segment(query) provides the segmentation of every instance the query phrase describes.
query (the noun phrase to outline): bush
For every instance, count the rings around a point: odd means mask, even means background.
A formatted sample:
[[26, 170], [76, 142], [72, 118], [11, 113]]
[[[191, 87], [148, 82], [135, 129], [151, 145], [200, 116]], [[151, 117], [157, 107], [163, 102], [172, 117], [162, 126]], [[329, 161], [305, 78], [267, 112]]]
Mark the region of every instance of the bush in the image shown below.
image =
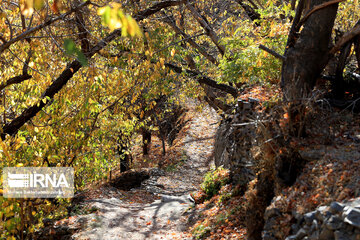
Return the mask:
[[222, 186], [226, 185], [229, 181], [229, 170], [220, 167], [214, 170], [210, 171], [205, 175], [203, 183], [201, 184], [201, 188], [204, 192], [206, 195], [206, 199], [210, 199], [211, 198], [218, 193]]

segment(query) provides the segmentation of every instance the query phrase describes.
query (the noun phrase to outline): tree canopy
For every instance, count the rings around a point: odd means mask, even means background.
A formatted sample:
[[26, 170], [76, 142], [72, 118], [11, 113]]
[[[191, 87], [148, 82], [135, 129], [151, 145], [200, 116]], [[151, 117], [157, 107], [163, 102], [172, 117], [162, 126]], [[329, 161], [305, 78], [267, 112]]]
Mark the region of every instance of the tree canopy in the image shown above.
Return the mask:
[[[350, 55], [360, 63], [359, 13], [357, 0], [341, 1], [299, 1], [295, 10], [296, 1], [230, 0], [165, 0], [157, 2], [146, 0], [131, 0], [118, 2], [100, 1], [25, 0], [17, 1], [0, 0], [0, 99], [1, 167], [18, 165], [38, 167], [45, 166], [73, 166], [76, 172], [76, 186], [80, 189], [90, 182], [102, 179], [110, 170], [119, 165], [118, 142], [128, 142], [131, 137], [144, 129], [158, 131], [159, 125], [153, 115], [159, 118], [166, 117], [168, 110], [166, 106], [183, 102], [188, 97], [201, 98], [219, 112], [229, 114], [233, 112], [233, 105], [243, 88], [256, 83], [266, 86], [277, 86], [281, 79], [285, 100], [294, 101], [310, 93], [330, 59], [340, 52], [346, 55], [345, 60]], [[4, 213], [9, 221], [3, 236], [9, 236], [17, 231], [13, 228], [15, 220], [5, 208]], [[344, 71], [353, 72], [355, 66], [340, 67], [341, 77]], [[1, 199], [0, 204], [8, 206], [17, 205]], [[348, 48], [347, 53], [342, 50], [348, 42], [355, 43]], [[269, 102], [269, 106], [283, 97], [278, 96]], [[317, 68], [310, 71], [304, 62]], [[159, 104], [165, 97], [168, 104]], [[37, 216], [48, 214], [44, 211]], [[317, 38], [317, 33], [324, 38]]]

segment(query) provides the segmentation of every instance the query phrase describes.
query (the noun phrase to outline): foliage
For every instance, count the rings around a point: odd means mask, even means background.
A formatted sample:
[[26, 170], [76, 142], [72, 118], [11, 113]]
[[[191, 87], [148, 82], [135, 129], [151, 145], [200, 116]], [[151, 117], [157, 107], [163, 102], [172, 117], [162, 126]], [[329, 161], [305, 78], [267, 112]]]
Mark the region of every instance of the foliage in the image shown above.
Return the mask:
[[289, 4], [284, 3], [277, 7], [269, 0], [268, 7], [263, 10], [258, 10], [261, 14], [261, 20], [257, 20], [258, 25], [254, 27], [254, 23], [248, 20], [241, 21], [237, 29], [234, 31], [232, 36], [223, 39], [227, 49], [226, 57], [221, 60], [220, 71], [222, 82], [243, 83], [253, 84], [258, 83], [266, 84], [267, 83], [278, 83], [280, 78], [282, 60], [277, 59], [259, 48], [260, 43], [261, 44], [279, 53], [282, 53], [286, 45], [288, 27], [290, 26], [288, 21], [280, 19], [279, 12], [283, 12], [287, 15], [290, 15]]
[[226, 185], [229, 181], [229, 170], [228, 170], [221, 167], [220, 168], [210, 171], [207, 173], [205, 175], [203, 183], [201, 184], [201, 188], [206, 194], [206, 199], [210, 199], [210, 198], [218, 193], [222, 186]]
[[[196, 1], [196, 8], [209, 24], [219, 39], [218, 44], [209, 37], [209, 29], [204, 29], [185, 5], [163, 8], [151, 18], [142, 18], [138, 24], [135, 20], [145, 9], [153, 11], [152, 5], [157, 3], [148, 0], [132, 1], [123, 1], [122, 4], [106, 1], [23, 0], [18, 3], [0, 0], [0, 80], [0, 124], [3, 129], [29, 109], [45, 104], [41, 110], [23, 124], [14, 135], [0, 136], [0, 168], [21, 165], [34, 167], [47, 166], [74, 166], [76, 190], [80, 190], [90, 183], [104, 179], [110, 171], [118, 168], [121, 157], [118, 152], [119, 142], [130, 146], [142, 128], [158, 132], [154, 116], [163, 121], [170, 110], [158, 106], [159, 99], [165, 95], [168, 102], [177, 104], [188, 97], [201, 98], [208, 93], [186, 69], [201, 73], [220, 83], [239, 85], [257, 83], [266, 84], [279, 83], [281, 62], [257, 46], [262, 44], [279, 53], [283, 53], [290, 23], [289, 18], [294, 15], [288, 3], [276, 1], [255, 1], [264, 7], [256, 9], [261, 18], [252, 23], [241, 7], [234, 1], [229, 6], [223, 7], [224, 1]], [[56, 204], [50, 201], [5, 199], [0, 196], [1, 216], [5, 221], [0, 227], [2, 238], [19, 238], [21, 231], [25, 229], [30, 233], [37, 227], [41, 226], [41, 220], [45, 217], [55, 218], [65, 213], [66, 200], [58, 199]], [[217, 169], [206, 174], [202, 188], [210, 199], [230, 180], [225, 169]], [[345, 31], [352, 27], [359, 18], [359, 12], [351, 11], [359, 5], [356, 0], [340, 3], [340, 16], [335, 25]], [[44, 97], [60, 77], [73, 74], [53, 97]], [[164, 20], [172, 17], [177, 27], [187, 35], [177, 32]], [[233, 98], [227, 95], [215, 95], [215, 99], [229, 103]], [[216, 44], [225, 46], [225, 55], [218, 52]], [[25, 80], [9, 84], [15, 77], [25, 77]], [[32, 209], [20, 219], [25, 205]], [[202, 50], [211, 55], [216, 61], [210, 62]], [[76, 61], [80, 62], [79, 69], [69, 68]], [[169, 67], [169, 63], [176, 65], [181, 72]], [[199, 233], [207, 232], [206, 227], [199, 227]], [[196, 43], [191, 45], [190, 38]], [[129, 153], [127, 148], [122, 154]], [[222, 201], [229, 197], [224, 195]], [[275, 104], [275, 100], [267, 104]]]
[[192, 232], [193, 236], [197, 239], [202, 239], [207, 235], [210, 233], [211, 229], [210, 227], [202, 224], [199, 225], [195, 228], [194, 228]]

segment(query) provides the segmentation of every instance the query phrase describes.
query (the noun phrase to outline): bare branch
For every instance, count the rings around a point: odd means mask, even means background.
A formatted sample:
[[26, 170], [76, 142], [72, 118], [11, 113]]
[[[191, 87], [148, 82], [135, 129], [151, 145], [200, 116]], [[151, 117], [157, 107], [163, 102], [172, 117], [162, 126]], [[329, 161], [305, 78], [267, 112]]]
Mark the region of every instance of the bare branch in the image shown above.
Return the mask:
[[282, 55], [278, 53], [273, 50], [268, 48], [265, 46], [261, 44], [260, 43], [259, 48], [269, 53], [275, 57], [283, 61], [285, 60], [285, 57]]
[[166, 0], [168, 1], [163, 1], [155, 4], [149, 8], [145, 10], [139, 12], [133, 17], [138, 21], [140, 21], [149, 16], [160, 11], [161, 10], [168, 7], [180, 5], [185, 3], [187, 1], [185, 0]]
[[[230, 94], [235, 98], [239, 95], [237, 89], [231, 86], [224, 84], [218, 83], [215, 81], [199, 72], [186, 69], [185, 72], [186, 73], [191, 77], [195, 79], [200, 83], [205, 84], [209, 86]], [[173, 70], [178, 73], [181, 73], [185, 71], [182, 68], [171, 63], [165, 63], [165, 66]]]
[[31, 78], [32, 78], [32, 76], [28, 74], [28, 65], [30, 61], [32, 54], [31, 49], [28, 53], [28, 56], [24, 63], [23, 69], [22, 71], [22, 75], [16, 76], [9, 79], [1, 84], [0, 85], [0, 91], [1, 91], [5, 88], [11, 85], [20, 83]]
[[[254, 21], [258, 19], [260, 19], [260, 14], [255, 11], [256, 8], [257, 10], [256, 4], [254, 8], [253, 8], [250, 6], [244, 3], [243, 4], [243, 0], [236, 0], [236, 1], [245, 11], [249, 18], [253, 21]], [[256, 25], [259, 25], [257, 22]]]
[[196, 49], [207, 59], [211, 62], [216, 65], [218, 65], [218, 63], [216, 59], [211, 55], [208, 53], [199, 45], [188, 35], [184, 32], [177, 26], [173, 17], [171, 16], [169, 16], [164, 13], [162, 14], [166, 17], [164, 21], [170, 25], [175, 31], [178, 34], [182, 35], [187, 41], [190, 45]]
[[298, 26], [298, 22], [299, 22], [304, 8], [305, 0], [300, 0], [297, 6], [295, 16], [291, 27], [289, 33], [287, 41], [285, 53], [286, 53], [287, 49], [295, 44], [296, 39], [296, 35], [299, 30]]
[[187, 7], [198, 22], [204, 29], [206, 32], [206, 33], [211, 39], [218, 49], [222, 56], [225, 52], [225, 47], [218, 42], [220, 42], [219, 38], [210, 25], [209, 25], [204, 16], [201, 15], [191, 4], [187, 4], [186, 7]]
[[0, 85], [0, 91], [9, 86], [15, 84], [20, 83], [31, 78], [32, 78], [32, 76], [28, 74], [21, 74], [23, 75], [18, 75], [20, 76], [13, 77], [9, 79], [5, 82], [1, 84]]
[[297, 28], [297, 29], [301, 29], [300, 28], [309, 17], [315, 12], [319, 10], [334, 4], [336, 4], [347, 0], [332, 0], [327, 2], [326, 2], [313, 7], [299, 22]]
[[360, 22], [359, 20], [355, 26], [354, 26], [352, 30], [344, 34], [340, 39], [330, 51], [330, 54], [334, 54], [341, 49], [342, 46], [346, 44], [346, 43], [350, 41], [357, 36], [360, 35]]

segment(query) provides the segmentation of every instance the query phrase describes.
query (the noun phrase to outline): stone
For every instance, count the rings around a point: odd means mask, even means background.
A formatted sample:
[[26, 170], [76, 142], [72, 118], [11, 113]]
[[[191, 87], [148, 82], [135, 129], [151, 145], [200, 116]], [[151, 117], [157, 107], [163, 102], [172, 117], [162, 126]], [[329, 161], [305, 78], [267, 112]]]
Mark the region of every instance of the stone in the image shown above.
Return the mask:
[[338, 230], [334, 232], [335, 240], [351, 240], [352, 238], [347, 234], [341, 231]]
[[319, 225], [317, 220], [315, 219], [314, 219], [311, 226], [311, 231], [315, 231], [315, 230], [319, 229]]
[[296, 240], [297, 239], [295, 235], [291, 235], [293, 236], [289, 236], [284, 240]]
[[334, 232], [324, 227], [323, 229], [322, 227], [322, 231], [321, 231], [318, 239], [321, 240], [332, 240], [336, 239], [334, 237]]
[[341, 218], [335, 215], [331, 216], [325, 223], [326, 227], [331, 230], [337, 230], [341, 228], [343, 226], [343, 222]]
[[281, 214], [280, 210], [277, 208], [270, 208], [266, 210], [264, 215], [264, 219], [266, 220], [273, 217], [280, 216]]
[[327, 207], [326, 210], [321, 207], [320, 206], [320, 210], [319, 208], [316, 212], [316, 219], [322, 222], [324, 221], [326, 212], [327, 212]]
[[264, 240], [276, 240], [276, 239], [273, 235], [268, 232], [264, 232], [262, 238]]
[[345, 206], [346, 205], [336, 202], [332, 202], [330, 205], [330, 211], [334, 214], [341, 212], [342, 212]]
[[311, 225], [313, 220], [315, 219], [316, 215], [316, 211], [312, 211], [312, 212], [307, 213], [304, 215], [304, 219], [306, 223], [306, 224]]
[[321, 213], [325, 213], [328, 209], [328, 206], [321, 206], [316, 209]]
[[312, 240], [318, 240], [319, 238], [319, 233], [320, 235], [319, 231], [315, 231], [310, 235], [309, 239]]
[[307, 232], [306, 230], [302, 228], [303, 229], [301, 229], [296, 233], [295, 238], [296, 240], [300, 240], [304, 238], [306, 235], [307, 237]]
[[303, 220], [303, 215], [294, 210], [293, 209], [292, 214], [294, 217], [298, 222], [302, 222]]
[[357, 228], [360, 228], [360, 210], [358, 209], [353, 208], [349, 208], [346, 212], [343, 213], [344, 217], [344, 222], [345, 222]]
[[360, 198], [356, 199], [355, 200], [351, 202], [351, 206], [355, 208], [360, 209]]
[[296, 232], [300, 229], [300, 225], [298, 224], [292, 224], [291, 227], [292, 232]]

